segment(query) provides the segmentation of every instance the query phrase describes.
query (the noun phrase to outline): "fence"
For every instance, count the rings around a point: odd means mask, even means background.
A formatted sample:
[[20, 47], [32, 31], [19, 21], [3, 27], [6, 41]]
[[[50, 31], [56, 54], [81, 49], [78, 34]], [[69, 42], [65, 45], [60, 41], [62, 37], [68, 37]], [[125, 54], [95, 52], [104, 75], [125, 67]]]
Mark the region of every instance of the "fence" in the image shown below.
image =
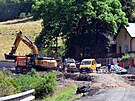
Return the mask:
[[3, 97], [0, 98], [0, 101], [30, 101], [35, 99], [35, 96], [32, 94], [36, 91], [33, 89], [31, 90], [17, 94], [12, 95]]

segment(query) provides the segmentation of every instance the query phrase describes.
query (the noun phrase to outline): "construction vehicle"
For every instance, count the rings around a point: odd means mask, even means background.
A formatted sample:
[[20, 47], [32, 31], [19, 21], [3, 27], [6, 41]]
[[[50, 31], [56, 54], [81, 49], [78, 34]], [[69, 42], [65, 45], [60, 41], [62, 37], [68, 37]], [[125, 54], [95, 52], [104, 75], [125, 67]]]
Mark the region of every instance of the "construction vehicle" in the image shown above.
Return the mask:
[[65, 58], [64, 60], [63, 67], [64, 71], [70, 72], [74, 73], [72, 72], [76, 72], [79, 71], [77, 67], [76, 68], [76, 64], [75, 59], [71, 58]]
[[[5, 59], [10, 59], [15, 60], [15, 69], [17, 73], [21, 73], [30, 71], [32, 67], [33, 68], [38, 69], [40, 70], [43, 69], [47, 69], [51, 70], [49, 69], [54, 70], [52, 69], [56, 70], [57, 68], [57, 63], [55, 59], [54, 58], [46, 57], [40, 57], [38, 54], [38, 49], [31, 40], [20, 31], [17, 34], [17, 36], [13, 45], [10, 53], [9, 54], [5, 53], [4, 56], [5, 54]], [[21, 56], [15, 54], [20, 42], [21, 42], [21, 41], [27, 45], [32, 51], [33, 53], [29, 55]]]

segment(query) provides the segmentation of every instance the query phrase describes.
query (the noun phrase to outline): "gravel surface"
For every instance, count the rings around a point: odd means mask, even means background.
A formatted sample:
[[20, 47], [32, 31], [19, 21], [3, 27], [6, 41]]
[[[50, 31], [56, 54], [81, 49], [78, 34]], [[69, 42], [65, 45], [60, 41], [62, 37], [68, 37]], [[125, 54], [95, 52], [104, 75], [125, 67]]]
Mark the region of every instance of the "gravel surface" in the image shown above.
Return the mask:
[[135, 97], [135, 87], [131, 85], [132, 84], [126, 81], [129, 80], [124, 78], [128, 76], [129, 75], [125, 75], [109, 74], [95, 74], [94, 77], [94, 82], [93, 80], [91, 88], [90, 90], [85, 96], [80, 99], [74, 100], [77, 101], [135, 101], [134, 99]]
[[134, 94], [135, 90], [135, 87], [126, 87], [128, 88], [121, 87], [123, 88], [119, 87], [117, 88], [103, 89], [101, 89], [92, 96], [88, 96], [81, 98], [83, 99], [74, 100], [77, 101], [135, 101], [135, 92]]
[[15, 63], [11, 62], [1, 62], [0, 60], [0, 68], [8, 68], [6, 69], [10, 68], [14, 68], [15, 67]]
[[124, 81], [126, 80], [122, 77], [116, 74], [98, 74], [100, 75], [95, 75], [94, 82], [93, 83], [93, 87], [103, 88], [107, 88], [120, 87], [127, 87], [131, 85]]

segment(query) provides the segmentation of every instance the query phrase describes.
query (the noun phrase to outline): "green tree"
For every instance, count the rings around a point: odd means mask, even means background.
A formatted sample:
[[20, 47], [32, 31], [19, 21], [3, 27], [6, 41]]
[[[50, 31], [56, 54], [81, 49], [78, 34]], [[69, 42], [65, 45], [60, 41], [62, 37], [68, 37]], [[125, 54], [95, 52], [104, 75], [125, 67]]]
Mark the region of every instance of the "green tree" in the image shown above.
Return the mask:
[[0, 0], [0, 4], [4, 4], [17, 3], [24, 3], [33, 2], [35, 0]]
[[74, 57], [77, 59], [79, 59], [81, 55], [84, 56], [85, 51], [88, 46], [89, 50], [94, 53], [90, 54], [94, 56], [98, 53], [94, 51], [99, 47], [99, 46], [105, 50], [109, 44], [107, 36], [110, 35], [114, 35], [118, 27], [121, 23], [127, 24], [129, 19], [125, 18], [125, 14], [122, 10], [122, 8], [121, 3], [117, 0], [66, 0], [37, 0], [35, 4], [34, 6], [33, 4], [33, 12], [34, 18], [42, 18], [43, 20], [43, 29], [36, 41], [37, 46], [41, 49], [43, 48], [50, 43], [50, 40], [52, 40], [56, 37], [59, 36], [59, 33], [62, 32], [62, 37], [65, 37], [66, 41], [66, 48], [65, 52], [67, 56]]
[[133, 22], [135, 19], [132, 15], [133, 11], [134, 13], [135, 7], [135, 3], [133, 2], [131, 1], [133, 0], [120, 0], [120, 1], [122, 5], [122, 9], [126, 14], [127, 19], [128, 17], [129, 22]]

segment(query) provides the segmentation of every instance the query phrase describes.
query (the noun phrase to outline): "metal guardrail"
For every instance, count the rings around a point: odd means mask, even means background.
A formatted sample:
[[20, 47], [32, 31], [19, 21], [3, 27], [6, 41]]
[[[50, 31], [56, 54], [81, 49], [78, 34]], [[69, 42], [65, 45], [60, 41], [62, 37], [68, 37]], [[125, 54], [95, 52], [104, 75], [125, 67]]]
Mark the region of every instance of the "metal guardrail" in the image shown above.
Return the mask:
[[12, 95], [3, 97], [0, 97], [0, 101], [30, 101], [35, 99], [35, 96], [32, 94], [36, 91], [33, 89], [31, 90], [17, 94]]

